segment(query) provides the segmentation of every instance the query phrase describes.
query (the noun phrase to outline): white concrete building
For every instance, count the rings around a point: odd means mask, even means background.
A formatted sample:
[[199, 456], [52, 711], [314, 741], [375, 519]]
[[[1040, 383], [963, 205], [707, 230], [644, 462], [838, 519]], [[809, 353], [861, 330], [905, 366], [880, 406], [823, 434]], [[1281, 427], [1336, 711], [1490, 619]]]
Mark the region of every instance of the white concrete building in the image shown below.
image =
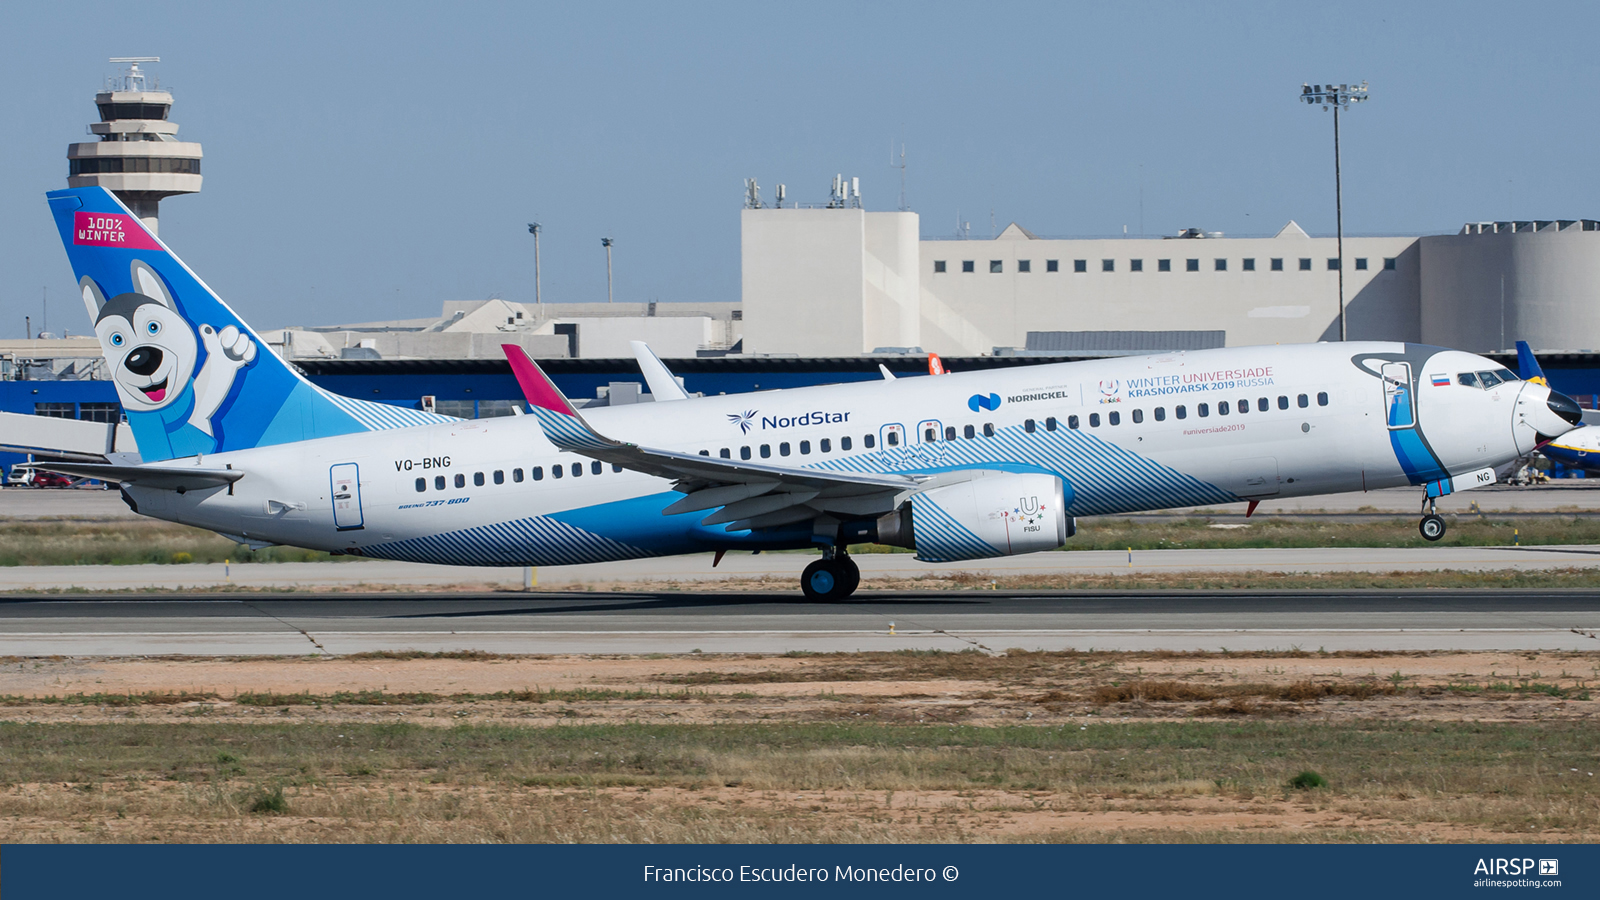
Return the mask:
[[1270, 238], [1230, 238], [1191, 230], [1180, 238], [1040, 239], [1014, 223], [993, 240], [909, 240], [919, 230], [916, 213], [839, 209], [745, 208], [742, 213], [744, 353], [851, 356], [891, 347], [916, 347], [954, 357], [1016, 352], [1075, 353], [1185, 349], [1339, 339], [1338, 279], [1343, 266], [1347, 337], [1435, 343], [1475, 351], [1505, 351], [1521, 338], [1544, 350], [1576, 350], [1600, 346], [1600, 223], [1584, 220], [1472, 224], [1460, 235], [1345, 238], [1342, 265], [1333, 238], [1311, 237], [1292, 221]]

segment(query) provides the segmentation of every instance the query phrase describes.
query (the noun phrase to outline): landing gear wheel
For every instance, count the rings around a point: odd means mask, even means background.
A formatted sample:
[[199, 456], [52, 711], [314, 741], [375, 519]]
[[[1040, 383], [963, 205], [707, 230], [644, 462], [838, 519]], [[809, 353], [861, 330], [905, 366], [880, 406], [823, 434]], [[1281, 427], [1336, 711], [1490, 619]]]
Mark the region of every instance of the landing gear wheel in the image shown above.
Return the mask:
[[834, 602], [843, 600], [852, 592], [859, 577], [853, 564], [842, 563], [836, 559], [819, 559], [807, 566], [801, 577], [802, 591], [808, 600], [820, 602]]
[[851, 557], [841, 551], [835, 558], [836, 565], [841, 566], [844, 579], [843, 590], [843, 597], [851, 596], [858, 588], [862, 577], [858, 566]]
[[1435, 514], [1430, 514], [1423, 517], [1419, 525], [1419, 530], [1423, 538], [1431, 542], [1435, 542], [1441, 539], [1446, 533], [1446, 524], [1443, 518]]

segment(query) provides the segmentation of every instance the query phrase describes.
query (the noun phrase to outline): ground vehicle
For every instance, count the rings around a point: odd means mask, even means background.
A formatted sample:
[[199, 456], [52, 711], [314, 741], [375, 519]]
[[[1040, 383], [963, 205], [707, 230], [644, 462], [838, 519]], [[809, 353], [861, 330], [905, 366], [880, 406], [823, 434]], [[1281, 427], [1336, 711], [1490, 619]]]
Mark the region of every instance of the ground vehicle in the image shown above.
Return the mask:
[[76, 483], [74, 479], [65, 475], [25, 466], [14, 466], [10, 471], [5, 483], [12, 486], [45, 487], [71, 487]]

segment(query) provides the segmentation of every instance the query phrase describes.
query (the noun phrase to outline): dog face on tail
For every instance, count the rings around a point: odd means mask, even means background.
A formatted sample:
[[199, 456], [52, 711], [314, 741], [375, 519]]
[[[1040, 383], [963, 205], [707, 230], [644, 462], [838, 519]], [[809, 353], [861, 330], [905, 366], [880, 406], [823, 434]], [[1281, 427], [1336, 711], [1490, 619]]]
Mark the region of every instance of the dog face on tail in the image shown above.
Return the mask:
[[129, 412], [161, 410], [182, 396], [195, 370], [198, 353], [197, 336], [176, 309], [174, 301], [155, 272], [142, 262], [132, 263], [133, 292], [121, 294], [107, 301], [90, 277], [83, 278], [79, 285], [124, 407]]

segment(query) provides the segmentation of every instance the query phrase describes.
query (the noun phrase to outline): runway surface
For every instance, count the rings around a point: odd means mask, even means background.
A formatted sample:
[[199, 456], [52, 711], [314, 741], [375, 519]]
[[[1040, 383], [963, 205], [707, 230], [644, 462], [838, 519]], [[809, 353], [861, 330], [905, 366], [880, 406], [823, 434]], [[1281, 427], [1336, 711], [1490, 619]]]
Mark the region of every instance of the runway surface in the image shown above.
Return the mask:
[[[1349, 572], [1531, 570], [1600, 567], [1600, 546], [1571, 545], [1544, 547], [1260, 548], [1202, 550], [1116, 551], [1059, 551], [950, 564], [918, 563], [910, 553], [854, 555], [865, 579], [937, 578], [959, 572], [982, 577], [1057, 575], [1122, 575], [1187, 572]], [[0, 566], [0, 592], [56, 590], [202, 590], [228, 586], [311, 589], [361, 586], [476, 586], [482, 589], [522, 587], [525, 572], [519, 568], [489, 568], [364, 560], [343, 562], [99, 566]], [[612, 585], [657, 587], [664, 582], [692, 585], [736, 579], [772, 579], [797, 589], [800, 572], [817, 555], [813, 553], [731, 553], [715, 568], [711, 553], [537, 569], [538, 583], [544, 587]]]
[[843, 604], [810, 604], [767, 593], [703, 595], [683, 593], [294, 596], [195, 595], [156, 599], [117, 597], [0, 599], [0, 655], [295, 655], [387, 650], [478, 650], [515, 653], [638, 653], [836, 651], [913, 649], [1244, 650], [1600, 650], [1600, 591], [1449, 591], [1387, 592], [1110, 592], [1062, 594], [972, 592], [928, 594], [864, 593]]

